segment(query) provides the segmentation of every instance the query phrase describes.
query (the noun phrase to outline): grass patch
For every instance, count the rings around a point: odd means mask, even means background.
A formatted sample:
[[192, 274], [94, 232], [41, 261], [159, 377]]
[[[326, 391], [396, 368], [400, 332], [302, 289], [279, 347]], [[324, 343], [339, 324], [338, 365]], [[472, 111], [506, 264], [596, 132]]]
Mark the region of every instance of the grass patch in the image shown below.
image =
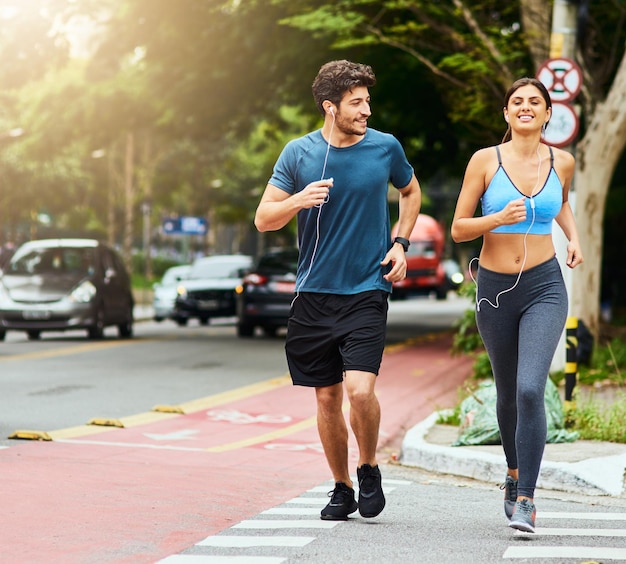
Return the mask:
[[575, 393], [575, 401], [565, 404], [564, 411], [567, 426], [579, 432], [581, 439], [622, 443], [626, 443], [626, 392], [618, 391], [613, 401], [609, 403], [595, 398], [591, 396], [584, 399], [578, 399], [579, 393]]

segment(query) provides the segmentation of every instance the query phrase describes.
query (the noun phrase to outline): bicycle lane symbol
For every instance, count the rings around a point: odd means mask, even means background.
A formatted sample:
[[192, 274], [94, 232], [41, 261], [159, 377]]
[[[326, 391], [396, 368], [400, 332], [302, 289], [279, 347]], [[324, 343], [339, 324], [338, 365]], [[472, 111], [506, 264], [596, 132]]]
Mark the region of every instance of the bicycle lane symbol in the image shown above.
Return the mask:
[[221, 421], [228, 422], [239, 425], [244, 425], [261, 423], [270, 424], [284, 424], [291, 423], [293, 420], [292, 416], [286, 415], [262, 414], [258, 415], [254, 415], [236, 410], [211, 410], [206, 413], [210, 421]]

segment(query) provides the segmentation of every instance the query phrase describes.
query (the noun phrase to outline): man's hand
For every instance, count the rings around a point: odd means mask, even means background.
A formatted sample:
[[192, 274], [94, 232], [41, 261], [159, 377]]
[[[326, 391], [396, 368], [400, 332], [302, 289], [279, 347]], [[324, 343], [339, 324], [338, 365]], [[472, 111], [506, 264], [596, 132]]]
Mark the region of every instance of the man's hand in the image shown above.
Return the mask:
[[399, 244], [393, 244], [389, 251], [387, 253], [383, 261], [380, 262], [381, 266], [385, 266], [391, 263], [393, 268], [384, 276], [384, 279], [389, 282], [395, 282], [403, 280], [406, 277], [407, 265], [405, 253], [403, 247]]
[[317, 181], [316, 181], [309, 184], [302, 190], [293, 196], [293, 197], [297, 198], [298, 206], [302, 209], [306, 209], [326, 203], [328, 200], [330, 189], [333, 185], [333, 178]]

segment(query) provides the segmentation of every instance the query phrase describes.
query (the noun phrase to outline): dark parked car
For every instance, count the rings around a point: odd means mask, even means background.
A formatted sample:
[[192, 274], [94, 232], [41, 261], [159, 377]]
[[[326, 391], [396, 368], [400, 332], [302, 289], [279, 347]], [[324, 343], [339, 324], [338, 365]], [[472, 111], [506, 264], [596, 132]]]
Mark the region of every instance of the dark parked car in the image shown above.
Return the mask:
[[254, 336], [255, 327], [261, 327], [265, 334], [271, 336], [275, 334], [278, 328], [286, 326], [292, 301], [294, 297], [298, 257], [298, 249], [292, 248], [271, 251], [260, 257], [255, 266], [244, 278], [237, 290], [237, 309], [238, 321], [237, 328], [239, 337], [250, 337]]
[[189, 319], [196, 317], [203, 326], [208, 323], [210, 318], [219, 317], [231, 317], [236, 315], [235, 296], [235, 288], [241, 283], [242, 277], [250, 268], [252, 264], [252, 257], [244, 255], [215, 255], [196, 259], [190, 269], [185, 280], [181, 281], [177, 289], [177, 296], [171, 318], [182, 326], [186, 325]]
[[89, 337], [95, 339], [102, 338], [105, 327], [114, 325], [118, 327], [120, 337], [132, 337], [134, 304], [129, 276], [119, 255], [111, 247], [92, 239], [48, 239], [31, 241], [20, 246], [3, 269], [0, 279], [0, 339], [4, 339], [8, 329], [26, 331], [30, 339], [38, 339], [42, 331], [59, 331], [79, 329], [86, 329]]

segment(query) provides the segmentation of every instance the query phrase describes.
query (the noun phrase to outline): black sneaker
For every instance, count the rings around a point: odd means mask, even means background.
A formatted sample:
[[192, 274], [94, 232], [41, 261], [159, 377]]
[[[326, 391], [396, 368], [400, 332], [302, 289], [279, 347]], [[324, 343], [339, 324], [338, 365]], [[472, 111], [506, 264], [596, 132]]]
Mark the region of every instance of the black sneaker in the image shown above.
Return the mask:
[[336, 482], [334, 490], [327, 493], [332, 499], [321, 512], [321, 520], [347, 520], [349, 515], [355, 512], [358, 508], [355, 498], [355, 494], [354, 489], [349, 487], [344, 482]]
[[368, 464], [364, 464], [357, 469], [357, 473], [359, 486], [359, 493], [358, 508], [361, 515], [366, 518], [376, 517], [383, 509], [385, 505], [385, 498], [382, 490], [381, 475], [378, 465], [373, 467]]
[[536, 509], [534, 504], [528, 499], [523, 499], [516, 502], [514, 511], [509, 527], [522, 531], [531, 533], [535, 533], [535, 528]]
[[500, 486], [500, 490], [504, 490], [504, 510], [507, 517], [510, 521], [514, 511], [517, 498], [517, 493], [518, 481], [514, 479], [509, 475], [506, 475], [505, 483]]

